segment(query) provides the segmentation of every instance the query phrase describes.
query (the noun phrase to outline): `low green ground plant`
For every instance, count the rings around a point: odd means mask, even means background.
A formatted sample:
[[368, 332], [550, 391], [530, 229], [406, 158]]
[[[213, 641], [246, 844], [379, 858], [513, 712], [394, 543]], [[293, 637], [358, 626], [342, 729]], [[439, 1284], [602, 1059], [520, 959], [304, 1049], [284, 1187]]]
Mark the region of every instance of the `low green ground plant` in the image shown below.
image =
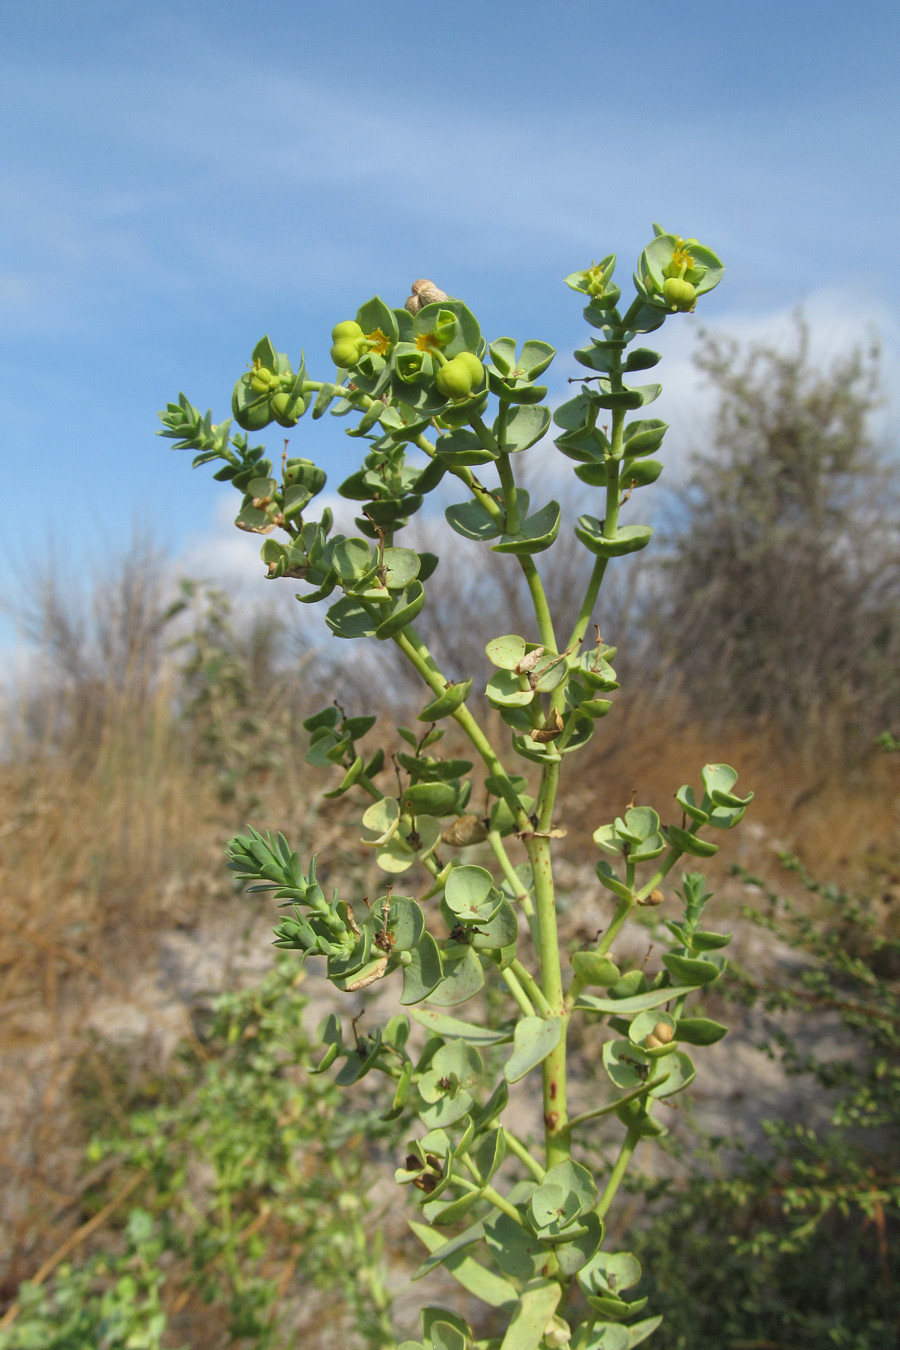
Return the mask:
[[343, 1344], [351, 1337], [374, 1350], [394, 1345], [379, 1237], [373, 1230], [368, 1167], [386, 1127], [364, 1099], [350, 1111], [332, 1082], [311, 1072], [311, 1045], [302, 1019], [307, 1000], [295, 961], [282, 956], [262, 983], [217, 997], [204, 1041], [184, 1046], [183, 1063], [166, 1084], [165, 1101], [146, 1101], [129, 1115], [126, 1128], [96, 1137], [87, 1155], [90, 1165], [115, 1164], [86, 1199], [99, 1213], [121, 1187], [140, 1203], [109, 1215], [101, 1252], [59, 1268], [48, 1282], [23, 1284], [13, 1310], [0, 1323], [1, 1350], [154, 1350], [183, 1344], [206, 1347], [240, 1343], [262, 1349], [290, 1344], [314, 1307], [316, 1332], [326, 1343]]
[[779, 1059], [787, 1075], [807, 1084], [812, 1117], [763, 1121], [764, 1142], [735, 1149], [733, 1140], [709, 1139], [703, 1157], [726, 1159], [714, 1175], [693, 1165], [688, 1182], [674, 1181], [655, 1188], [651, 1217], [638, 1242], [639, 1257], [654, 1270], [671, 1350], [748, 1350], [752, 1347], [838, 1347], [842, 1350], [871, 1350], [895, 1343], [900, 1285], [900, 982], [900, 941], [886, 935], [876, 906], [816, 880], [795, 858], [785, 854], [783, 864], [803, 884], [806, 899], [792, 900], [740, 868], [737, 874], [759, 895], [759, 903], [745, 907], [745, 916], [798, 958], [796, 965], [783, 962], [764, 983], [747, 971], [732, 970], [722, 989], [732, 1000], [768, 1012], [760, 1052]]

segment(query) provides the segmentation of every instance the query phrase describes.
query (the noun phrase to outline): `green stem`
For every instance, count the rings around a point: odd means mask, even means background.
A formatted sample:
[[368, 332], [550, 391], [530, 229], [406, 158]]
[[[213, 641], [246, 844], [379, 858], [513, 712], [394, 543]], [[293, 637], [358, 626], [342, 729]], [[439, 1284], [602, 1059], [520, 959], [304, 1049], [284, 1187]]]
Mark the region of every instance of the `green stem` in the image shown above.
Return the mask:
[[[623, 450], [624, 425], [626, 413], [625, 409], [614, 409], [612, 413], [612, 424], [610, 440], [610, 454], [606, 461], [607, 476], [606, 501], [603, 535], [607, 538], [614, 538], [617, 532], [620, 497], [619, 473]], [[576, 649], [583, 641], [608, 563], [608, 558], [598, 557], [595, 562], [580, 611], [567, 646]], [[616, 369], [610, 370], [610, 385], [613, 392], [621, 392], [624, 387], [622, 378], [620, 353]], [[624, 333], [624, 328], [617, 330], [617, 336], [621, 337]]]
[[640, 1135], [636, 1130], [629, 1128], [622, 1144], [618, 1158], [609, 1178], [605, 1189], [596, 1207], [596, 1212], [601, 1219], [605, 1216], [624, 1176], [633, 1153], [640, 1139]]
[[602, 1107], [590, 1110], [571, 1118], [568, 1124], [568, 1130], [571, 1136], [581, 1125], [589, 1121], [617, 1111], [620, 1107], [632, 1101], [647, 1096], [651, 1090], [669, 1079], [669, 1072], [656, 1077]]
[[[459, 479], [488, 513], [497, 523], [502, 525], [504, 517], [504, 511], [494, 496], [478, 482], [470, 469], [464, 466], [450, 467], [449, 472]], [[436, 456], [436, 449], [423, 434], [411, 442], [423, 451], [433, 460]]]
[[541, 643], [552, 652], [558, 651], [558, 647], [551, 613], [539, 572], [533, 559], [528, 555], [517, 555], [531, 595], [537, 621]]
[[635, 897], [637, 901], [645, 900], [665, 877], [674, 865], [683, 855], [683, 851], [672, 847], [666, 855], [663, 862], [648, 882], [637, 892]]
[[630, 899], [621, 899], [611, 922], [596, 949], [599, 954], [606, 955], [636, 902]]
[[532, 1175], [540, 1183], [544, 1182], [545, 1170], [532, 1155], [526, 1146], [505, 1126], [501, 1126], [508, 1151], [521, 1160]]
[[[503, 973], [506, 974], [506, 970], [512, 971], [524, 989], [528, 996], [543, 1016], [552, 1016], [552, 1011], [540, 987], [533, 976], [518, 958], [514, 958], [510, 965]], [[535, 1015], [533, 1007], [530, 1015]]]
[[526, 917], [530, 918], [534, 911], [529, 892], [524, 886], [511, 861], [498, 831], [492, 829], [488, 834], [487, 838], [505, 878], [513, 894], [513, 898], [520, 903]]
[[[509, 806], [519, 829], [525, 832], [531, 828], [528, 816], [502, 763], [487, 737], [464, 703], [452, 715], [467, 736], [487, 767], [490, 774], [498, 778], [502, 796]], [[429, 688], [437, 695], [444, 693], [449, 683], [437, 667], [427, 647], [412, 626], [408, 626], [392, 636], [393, 640], [418, 672]]]
[[[558, 1044], [542, 1063], [543, 1097], [546, 1163], [548, 1168], [569, 1157], [569, 1149], [565, 1128], [567, 1123], [566, 1038], [568, 1018], [563, 993], [558, 930], [549, 838], [532, 837], [528, 842], [535, 885], [535, 897], [542, 990], [550, 1014], [563, 1017], [563, 1030]], [[551, 819], [555, 792], [552, 788], [544, 793], [542, 817], [539, 828]], [[544, 771], [554, 784], [559, 765], [548, 765]]]
[[[483, 447], [493, 454], [503, 454], [492, 431], [487, 427], [480, 415], [476, 414], [469, 418], [470, 424], [478, 435]], [[508, 460], [508, 455], [504, 457]]]
[[491, 1204], [517, 1222], [520, 1226], [525, 1227], [524, 1221], [514, 1206], [491, 1186], [480, 1187], [482, 1194]]
[[535, 1008], [522, 986], [517, 974], [511, 967], [507, 966], [501, 970], [501, 976], [506, 984], [521, 1013], [526, 1017], [535, 1017]]
[[525, 1227], [522, 1217], [513, 1205], [492, 1187], [471, 1181], [456, 1173], [453, 1178], [454, 1183], [464, 1190], [470, 1193], [477, 1192], [496, 1208], [512, 1219], [520, 1226]]

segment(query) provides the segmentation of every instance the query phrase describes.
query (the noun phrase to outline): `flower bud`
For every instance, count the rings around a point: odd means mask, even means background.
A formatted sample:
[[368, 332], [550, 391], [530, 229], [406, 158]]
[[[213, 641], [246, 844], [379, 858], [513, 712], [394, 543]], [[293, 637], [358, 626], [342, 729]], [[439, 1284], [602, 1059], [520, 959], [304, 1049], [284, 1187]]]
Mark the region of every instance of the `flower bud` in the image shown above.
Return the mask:
[[691, 311], [696, 303], [696, 289], [689, 281], [676, 277], [670, 277], [663, 284], [663, 297], [667, 307], [674, 311]]
[[[675, 1035], [674, 1029], [669, 1023], [660, 1021], [655, 1025], [651, 1034], [662, 1044], [669, 1044], [674, 1039]], [[648, 1036], [648, 1045], [650, 1039]]]

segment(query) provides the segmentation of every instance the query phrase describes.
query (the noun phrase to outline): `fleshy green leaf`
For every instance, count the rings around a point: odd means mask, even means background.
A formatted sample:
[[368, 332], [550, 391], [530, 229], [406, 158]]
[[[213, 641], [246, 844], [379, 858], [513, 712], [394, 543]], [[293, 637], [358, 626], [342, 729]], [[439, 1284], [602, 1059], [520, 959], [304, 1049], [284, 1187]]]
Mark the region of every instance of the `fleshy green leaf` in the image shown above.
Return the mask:
[[502, 523], [496, 521], [478, 501], [467, 501], [447, 508], [445, 512], [446, 519], [455, 532], [470, 540], [483, 541], [495, 538], [502, 533]]
[[521, 1018], [515, 1026], [513, 1054], [504, 1066], [504, 1077], [508, 1083], [517, 1082], [545, 1059], [558, 1045], [562, 1033], [563, 1021], [558, 1017], [543, 1018], [534, 1016]]
[[521, 1296], [501, 1345], [501, 1350], [538, 1350], [546, 1328], [558, 1305], [561, 1295], [561, 1286], [557, 1281], [533, 1280], [526, 1287]]
[[532, 554], [543, 551], [550, 547], [558, 536], [561, 515], [559, 503], [551, 500], [545, 506], [523, 521], [516, 534], [503, 534], [498, 543], [492, 545], [493, 551], [523, 555]]

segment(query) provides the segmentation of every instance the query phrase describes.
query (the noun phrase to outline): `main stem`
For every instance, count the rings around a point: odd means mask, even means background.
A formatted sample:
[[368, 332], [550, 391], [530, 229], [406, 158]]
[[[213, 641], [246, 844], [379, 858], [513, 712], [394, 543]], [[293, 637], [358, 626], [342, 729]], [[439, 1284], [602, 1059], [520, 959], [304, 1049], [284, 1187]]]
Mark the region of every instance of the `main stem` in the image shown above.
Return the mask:
[[559, 762], [544, 766], [540, 798], [541, 806], [536, 830], [528, 843], [534, 884], [541, 985], [549, 1016], [559, 1016], [562, 1020], [562, 1032], [558, 1044], [542, 1063], [543, 1116], [545, 1133], [545, 1160], [548, 1168], [568, 1158], [570, 1153], [567, 1098], [567, 1056], [566, 1037], [568, 1018], [563, 989], [550, 841], [546, 836], [551, 828], [559, 775]]

